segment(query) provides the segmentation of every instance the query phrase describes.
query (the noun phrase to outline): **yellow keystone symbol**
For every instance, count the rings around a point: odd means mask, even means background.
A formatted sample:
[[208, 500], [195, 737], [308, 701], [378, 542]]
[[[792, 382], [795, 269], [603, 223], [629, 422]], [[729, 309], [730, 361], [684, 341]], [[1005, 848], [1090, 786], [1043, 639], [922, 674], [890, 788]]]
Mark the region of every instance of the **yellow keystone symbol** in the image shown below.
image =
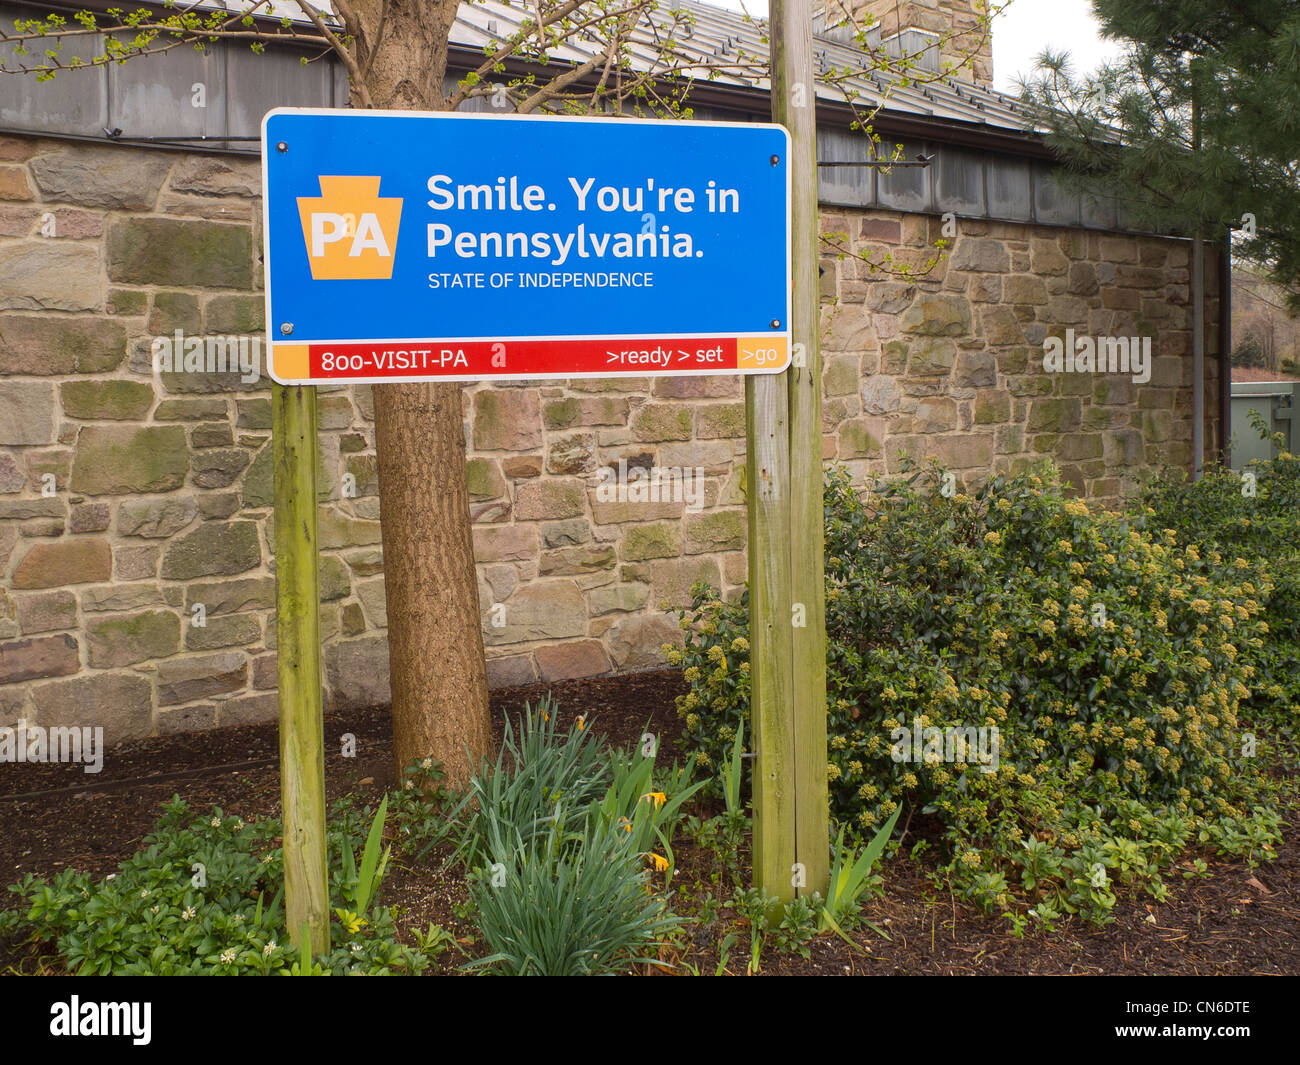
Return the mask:
[[320, 176], [321, 197], [297, 197], [297, 203], [313, 280], [364, 279], [391, 279], [403, 200], [399, 197], [379, 198], [380, 176]]

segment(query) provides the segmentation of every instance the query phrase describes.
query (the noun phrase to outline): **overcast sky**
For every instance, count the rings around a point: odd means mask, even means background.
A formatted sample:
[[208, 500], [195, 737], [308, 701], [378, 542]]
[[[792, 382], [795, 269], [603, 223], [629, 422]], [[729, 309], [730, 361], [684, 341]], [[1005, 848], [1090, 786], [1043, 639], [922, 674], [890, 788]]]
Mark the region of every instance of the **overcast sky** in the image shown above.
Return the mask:
[[[1036, 57], [1046, 48], [1070, 53], [1076, 75], [1091, 70], [1115, 53], [1115, 43], [1101, 40], [1089, 0], [1011, 0], [1009, 6], [994, 20], [993, 31], [995, 86], [1005, 92], [1016, 93], [1016, 76], [1031, 74]], [[745, 0], [744, 8], [754, 15], [767, 15], [768, 0]], [[719, 5], [737, 10], [741, 9], [741, 0], [709, 0]]]

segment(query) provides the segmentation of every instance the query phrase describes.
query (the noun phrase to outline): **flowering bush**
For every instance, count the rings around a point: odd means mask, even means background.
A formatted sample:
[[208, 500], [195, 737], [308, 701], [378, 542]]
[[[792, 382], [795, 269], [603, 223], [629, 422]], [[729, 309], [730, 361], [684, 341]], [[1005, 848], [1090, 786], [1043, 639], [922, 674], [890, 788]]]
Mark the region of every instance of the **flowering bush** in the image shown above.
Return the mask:
[[[1152, 535], [1142, 521], [1066, 499], [1053, 472], [994, 479], [974, 495], [945, 493], [939, 471], [929, 469], [860, 497], [843, 469], [832, 469], [825, 484], [829, 791], [834, 815], [864, 834], [899, 808], [937, 817], [943, 827], [946, 868], [955, 884], [992, 911], [1021, 909], [1048, 923], [1062, 911], [1106, 921], [1120, 883], [1163, 894], [1161, 872], [1193, 840], [1252, 857], [1271, 855], [1279, 818], [1258, 804], [1264, 786], [1252, 760], [1244, 757], [1238, 710], [1251, 691], [1242, 649], [1263, 638], [1262, 610], [1271, 587], [1252, 569], [1180, 544], [1173, 532]], [[748, 710], [747, 599], [729, 605], [699, 586], [682, 621], [687, 643], [669, 659], [683, 666], [692, 689], [677, 702], [688, 743], [702, 760], [718, 760]], [[910, 735], [971, 735], [994, 736], [993, 757], [979, 764], [954, 743], [914, 744]]]
[[1208, 468], [1200, 481], [1191, 481], [1182, 473], [1167, 473], [1149, 484], [1144, 497], [1148, 527], [1170, 531], [1182, 548], [1194, 548], [1219, 567], [1250, 574], [1263, 610], [1265, 638], [1245, 642], [1240, 648], [1251, 679], [1248, 705], [1255, 716], [1281, 726], [1293, 738], [1300, 729], [1300, 559], [1300, 458], [1284, 451], [1275, 460], [1251, 463], [1243, 473], [1220, 467]]

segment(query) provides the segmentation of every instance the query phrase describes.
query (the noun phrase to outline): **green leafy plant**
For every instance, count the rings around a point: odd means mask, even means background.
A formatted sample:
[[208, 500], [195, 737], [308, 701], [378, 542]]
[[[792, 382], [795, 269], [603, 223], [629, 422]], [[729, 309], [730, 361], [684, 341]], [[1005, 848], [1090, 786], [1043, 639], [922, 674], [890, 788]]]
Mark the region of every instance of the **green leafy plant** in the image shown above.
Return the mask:
[[722, 787], [725, 809], [722, 822], [724, 838], [731, 852], [736, 853], [750, 824], [742, 796], [744, 781], [744, 720], [737, 724], [735, 738], [732, 744], [729, 759], [722, 764]]
[[[597, 817], [585, 822], [579, 811], [557, 816], [545, 833], [525, 839], [517, 834], [514, 849], [502, 849], [503, 839], [494, 838], [487, 855], [494, 860], [473, 876], [470, 889], [478, 907], [477, 922], [491, 953], [470, 964], [473, 969], [487, 968], [508, 975], [592, 975], [617, 972], [634, 963], [655, 960], [652, 949], [678, 922], [661, 896], [648, 891], [643, 860], [621, 828]], [[572, 831], [575, 824], [584, 825], [578, 833]]]
[[[997, 476], [967, 494], [932, 466], [859, 493], [842, 468], [828, 470], [825, 494], [828, 771], [831, 810], [852, 842], [867, 837], [905, 805], [942, 824], [942, 870], [958, 890], [994, 912], [1029, 909], [1041, 901], [1099, 924], [1110, 920], [1115, 890], [1158, 894], [1174, 856], [1201, 835], [1225, 852], [1253, 860], [1276, 853], [1270, 787], [1255, 759], [1242, 757], [1243, 717], [1252, 694], [1250, 656], [1261, 653], [1272, 625], [1263, 616], [1272, 582], [1251, 563], [1181, 543], [1175, 532], [1153, 527], [1151, 514], [1097, 509], [1067, 495], [1054, 470], [1047, 466], [1011, 477]], [[748, 599], [728, 603], [698, 584], [682, 617], [685, 646], [665, 648], [670, 664], [680, 665], [690, 690], [677, 700], [685, 741], [700, 765], [724, 765], [749, 717]], [[922, 731], [996, 736], [997, 763], [915, 748], [909, 737]], [[1097, 859], [1123, 866], [1105, 888], [1085, 888]], [[1295, 507], [1276, 524], [1295, 540]], [[725, 793], [730, 770], [716, 779]]]
[[[701, 850], [710, 853], [726, 872], [734, 886], [739, 886], [742, 881], [741, 858], [740, 851], [749, 819], [743, 815], [738, 820], [724, 813], [705, 818], [695, 815], [687, 815], [682, 822], [682, 830]], [[715, 883], [720, 880], [720, 873], [714, 871], [710, 876]]]
[[[368, 913], [368, 920], [332, 925], [333, 950], [315, 957], [292, 950], [284, 920], [280, 822], [271, 819], [246, 821], [214, 809], [210, 815], [196, 818], [179, 796], [163, 806], [163, 815], [138, 852], [120, 864], [116, 873], [97, 881], [84, 873], [68, 870], [48, 880], [29, 875], [8, 889], [24, 903], [14, 923], [42, 941], [53, 941], [70, 973], [109, 975], [366, 974], [419, 973], [429, 959], [399, 942], [391, 911], [373, 903], [385, 866], [377, 852], [379, 834], [374, 829], [360, 870], [334, 876], [330, 902], [336, 911]], [[327, 844], [334, 869], [343, 869], [342, 855], [359, 842], [343, 823], [327, 825]], [[374, 820], [382, 833], [382, 812]]]
[[780, 907], [779, 901], [768, 896], [758, 887], [744, 889], [737, 887], [731, 900], [725, 903], [747, 927], [750, 935], [750, 953], [747, 974], [754, 975], [760, 973], [762, 951], [768, 932], [769, 916]]
[[824, 912], [824, 904], [819, 893], [813, 893], [812, 897], [800, 895], [783, 907], [781, 920], [774, 932], [778, 947], [788, 953], [795, 953], [806, 959], [810, 957], [810, 944], [818, 930], [818, 914]]
[[719, 946], [719, 960], [714, 973], [715, 976], [721, 976], [726, 972], [727, 966], [730, 959], [730, 953], [737, 940], [736, 934], [729, 932], [723, 938]]
[[666, 897], [652, 890], [651, 869], [672, 873], [672, 840], [684, 804], [703, 784], [690, 782], [691, 764], [657, 774], [653, 757], [641, 752], [610, 752], [579, 718], [565, 731], [557, 728], [554, 703], [549, 698], [523, 714], [517, 733], [509, 729], [496, 765], [485, 765], [469, 785], [474, 809], [466, 813], [461, 852], [467, 860], [475, 921], [491, 952], [470, 967], [505, 973], [554, 975], [614, 972], [634, 962], [654, 960], [653, 951], [681, 922], [668, 911]]
[[419, 950], [428, 957], [435, 959], [445, 952], [454, 948], [459, 949], [455, 936], [449, 931], [439, 925], [431, 923], [423, 933], [416, 933], [416, 940]]
[[444, 785], [445, 775], [441, 764], [430, 758], [424, 758], [410, 764], [403, 773], [402, 786], [392, 793], [390, 806], [396, 833], [396, 845], [402, 853], [417, 858], [422, 858], [441, 843], [455, 835], [456, 823], [452, 815], [457, 799]]
[[683, 804], [704, 786], [704, 782], [690, 783], [691, 763], [682, 769], [673, 768], [671, 793], [657, 790], [654, 781], [655, 758], [638, 748], [629, 757], [622, 752], [613, 752], [611, 759], [611, 782], [598, 807], [601, 818], [613, 829], [621, 829], [635, 852], [650, 856], [657, 854], [656, 847], [663, 849], [664, 869], [670, 879], [674, 860], [671, 842]]
[[862, 900], [872, 886], [872, 871], [890, 839], [901, 811], [899, 807], [860, 852], [845, 844], [844, 831], [842, 826], [833, 847], [827, 898], [820, 914], [820, 928], [833, 930], [844, 937], [844, 929], [851, 929], [856, 923]]
[[385, 849], [381, 857], [379, 849], [387, 813], [388, 796], [384, 795], [370, 827], [359, 871], [351, 847], [343, 845], [343, 890], [345, 898], [352, 908], [339, 907], [334, 910], [340, 922], [350, 933], [354, 933], [366, 924], [370, 903], [377, 893], [378, 887], [383, 878], [391, 853], [391, 846]]
[[744, 808], [742, 802], [744, 726], [743, 720], [737, 725], [729, 759], [722, 766], [723, 796], [728, 817], [743, 816]]
[[612, 763], [602, 743], [578, 717], [565, 730], [560, 729], [558, 712], [549, 693], [535, 707], [527, 705], [515, 728], [508, 719], [496, 763], [485, 763], [474, 776], [454, 814], [461, 823], [458, 855], [468, 868], [479, 866], [487, 837], [507, 825], [511, 837], [526, 845], [536, 836], [547, 834], [558, 815], [566, 810], [585, 809], [603, 797], [612, 777]]
[[1269, 439], [1280, 449], [1276, 459], [1252, 462], [1242, 471], [1210, 466], [1196, 482], [1180, 471], [1164, 471], [1145, 487], [1141, 519], [1146, 528], [1163, 537], [1194, 564], [1196, 569], [1217, 582], [1231, 581], [1248, 587], [1263, 625], [1236, 642], [1241, 666], [1253, 671], [1243, 703], [1244, 712], [1258, 724], [1276, 731], [1294, 755], [1300, 746], [1300, 574], [1300, 458], [1284, 450], [1280, 435], [1271, 433], [1258, 411], [1252, 411], [1254, 427], [1262, 439]]

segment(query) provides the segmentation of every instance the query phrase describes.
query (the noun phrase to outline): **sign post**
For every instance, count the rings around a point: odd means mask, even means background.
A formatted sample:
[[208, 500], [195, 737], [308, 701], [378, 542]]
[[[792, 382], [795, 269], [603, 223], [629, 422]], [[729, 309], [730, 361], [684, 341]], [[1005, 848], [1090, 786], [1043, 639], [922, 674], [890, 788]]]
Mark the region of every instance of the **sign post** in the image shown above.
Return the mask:
[[748, 484], [757, 488], [749, 502], [751, 625], [754, 634], [751, 703], [756, 740], [754, 837], [755, 881], [769, 896], [788, 902], [800, 893], [827, 892], [829, 873], [821, 366], [818, 338], [818, 196], [816, 154], [816, 83], [812, 57], [811, 18], [807, 0], [773, 0], [771, 15], [771, 74], [773, 119], [790, 130], [792, 185], [792, 366], [780, 377], [747, 380], [747, 420], [750, 442]]
[[827, 893], [829, 877], [829, 822], [824, 549], [824, 470], [822, 444], [822, 363], [819, 344], [819, 225], [816, 141], [816, 88], [809, 0], [776, 0], [773, 15], [773, 52], [780, 69], [773, 81], [774, 118], [791, 131], [791, 175], [797, 175], [792, 210], [792, 340], [804, 357], [787, 371], [792, 499], [790, 522], [793, 699], [792, 705], [795, 733], [796, 837], [797, 880], [800, 894]]
[[305, 928], [312, 956], [329, 952], [329, 904], [326, 848], [316, 486], [317, 444], [317, 396], [314, 388], [274, 384], [272, 391], [272, 429], [277, 607], [277, 652], [286, 923], [294, 946], [303, 951], [302, 934]]
[[[273, 379], [279, 683], [287, 915], [296, 945], [305, 925], [313, 953], [328, 947], [316, 524], [315, 384], [348, 382], [451, 381], [745, 374], [748, 396], [762, 396], [760, 416], [750, 415], [751, 534], [751, 568], [761, 558], [754, 581], [756, 643], [780, 645], [783, 665], [758, 679], [765, 715], [754, 723], [759, 747], [755, 800], [766, 824], [778, 821], [791, 843], [762, 849], [758, 860], [789, 878], [796, 812], [784, 774], [796, 752], [790, 725], [790, 566], [786, 368], [791, 364], [790, 141], [785, 129], [774, 125], [277, 108], [262, 121], [268, 371]], [[782, 766], [773, 788], [764, 774]]]

